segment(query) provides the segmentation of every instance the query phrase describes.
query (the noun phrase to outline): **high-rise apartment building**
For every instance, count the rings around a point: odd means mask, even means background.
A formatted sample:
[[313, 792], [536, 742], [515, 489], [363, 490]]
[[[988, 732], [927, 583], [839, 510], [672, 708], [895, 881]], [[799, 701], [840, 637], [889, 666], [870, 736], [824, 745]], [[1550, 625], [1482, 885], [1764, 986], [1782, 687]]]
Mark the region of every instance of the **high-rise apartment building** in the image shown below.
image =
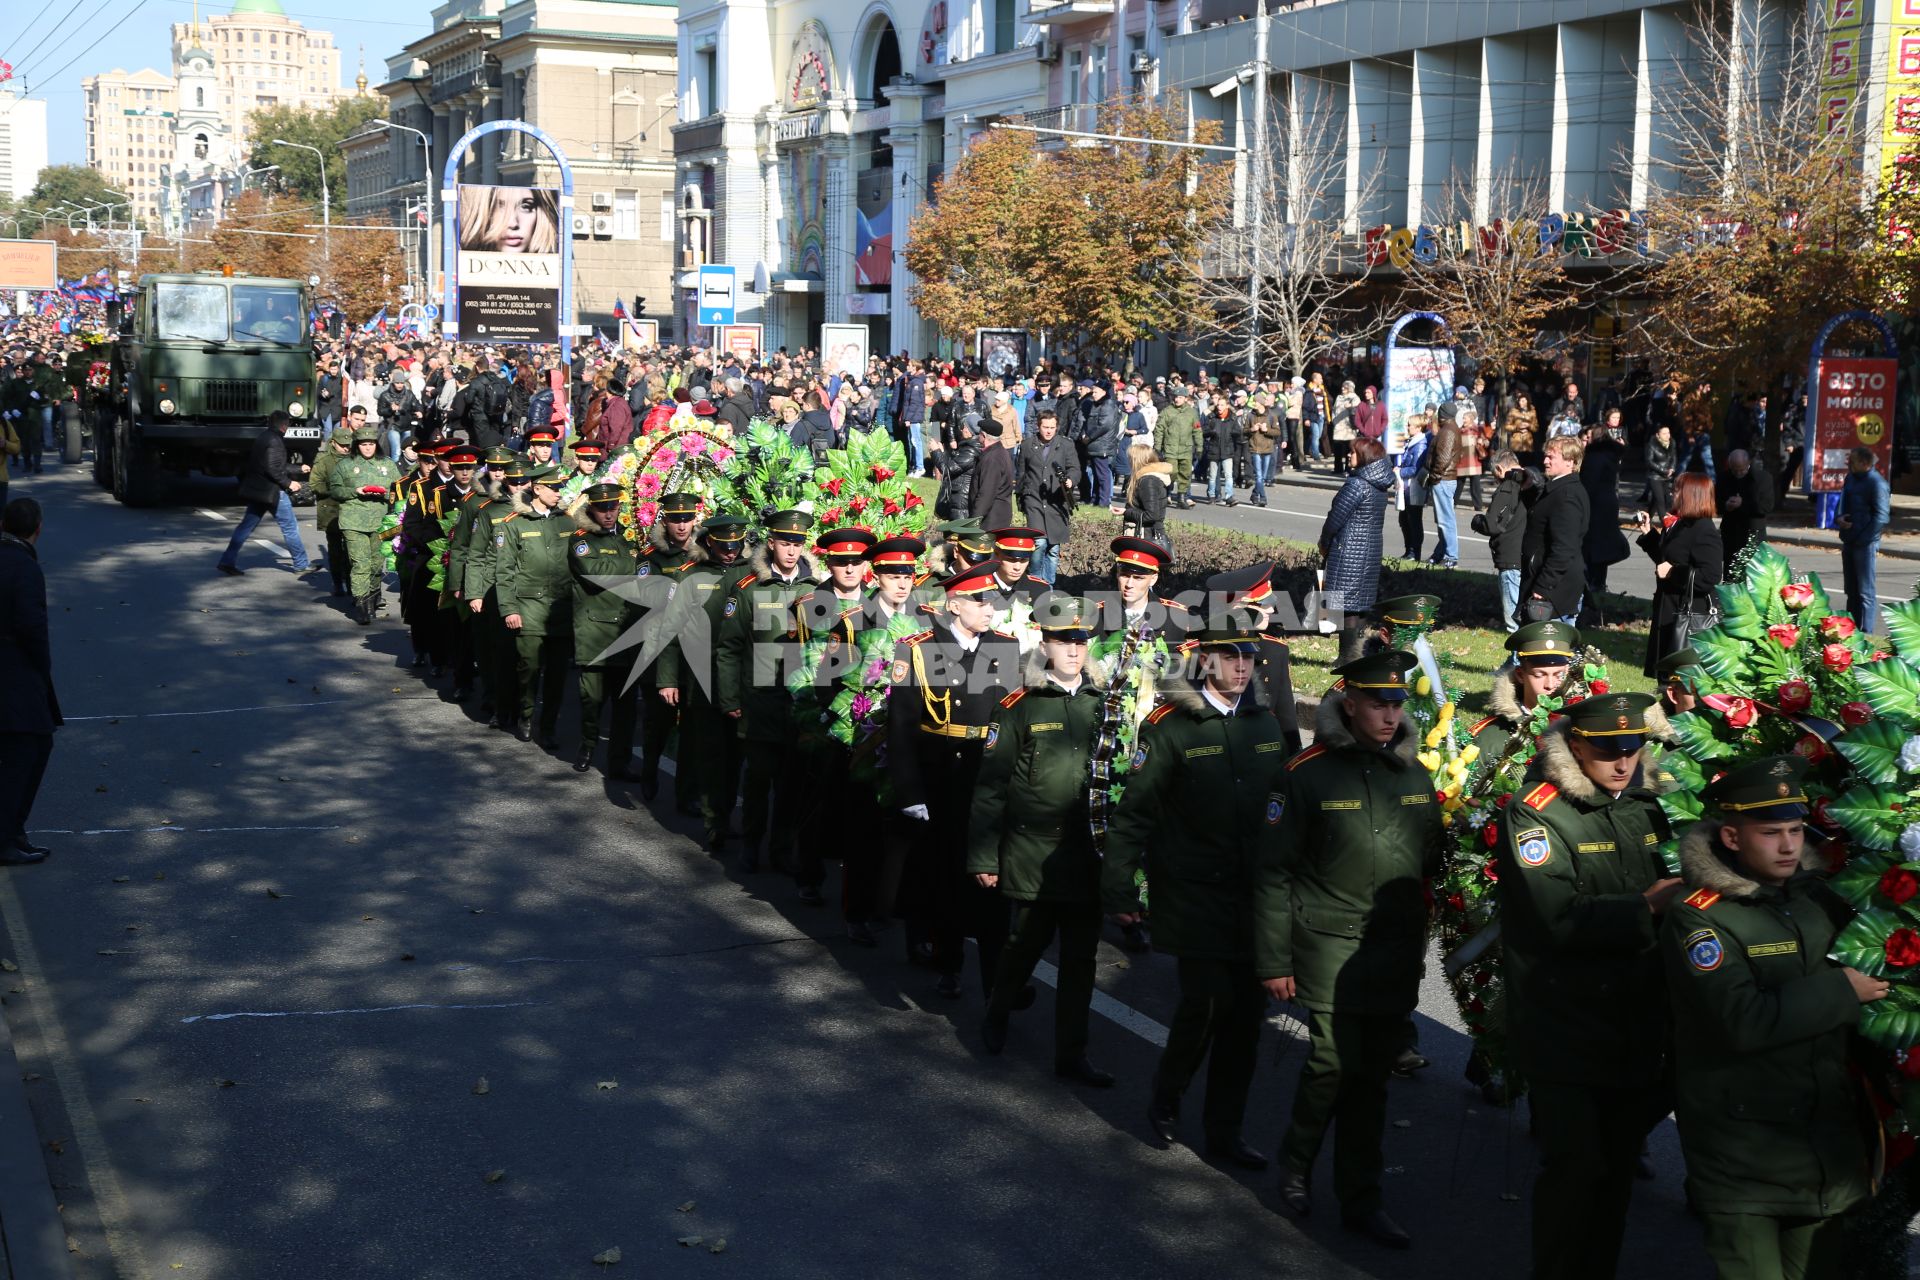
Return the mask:
[[173, 77], [149, 67], [132, 73], [118, 69], [85, 78], [82, 83], [86, 116], [87, 164], [99, 172], [113, 188], [128, 195], [136, 218], [155, 219], [160, 214], [161, 196], [176, 149], [174, 134], [176, 91]]
[[42, 100], [23, 98], [8, 90], [0, 89], [0, 193], [22, 201], [34, 189], [40, 170], [48, 163], [48, 145], [46, 103]]

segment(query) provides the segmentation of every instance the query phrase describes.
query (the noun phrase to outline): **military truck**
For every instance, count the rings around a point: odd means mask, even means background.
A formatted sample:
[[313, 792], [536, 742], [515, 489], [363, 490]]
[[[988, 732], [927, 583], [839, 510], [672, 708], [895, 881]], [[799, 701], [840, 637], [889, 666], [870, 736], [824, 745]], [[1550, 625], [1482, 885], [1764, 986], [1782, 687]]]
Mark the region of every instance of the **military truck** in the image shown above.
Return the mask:
[[136, 507], [156, 502], [167, 474], [237, 475], [271, 411], [282, 409], [294, 420], [288, 432], [289, 452], [311, 457], [318, 446], [321, 428], [314, 415], [315, 363], [310, 323], [312, 296], [307, 281], [205, 272], [142, 275], [135, 290], [122, 302], [108, 305], [109, 322], [116, 332], [110, 366], [106, 421], [95, 432], [94, 478], [124, 504]]

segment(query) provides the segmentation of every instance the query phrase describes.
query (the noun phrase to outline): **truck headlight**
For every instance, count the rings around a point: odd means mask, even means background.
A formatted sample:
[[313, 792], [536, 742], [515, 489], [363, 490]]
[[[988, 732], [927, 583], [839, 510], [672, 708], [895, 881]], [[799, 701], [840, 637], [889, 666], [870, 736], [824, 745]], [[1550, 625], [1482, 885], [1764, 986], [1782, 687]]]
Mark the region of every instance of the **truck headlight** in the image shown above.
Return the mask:
[[164, 398], [158, 402], [158, 409], [161, 414], [170, 416], [176, 413], [176, 405], [174, 401], [170, 399]]
[[294, 400], [289, 405], [287, 411], [289, 416], [294, 419], [300, 419], [304, 417], [306, 409], [303, 403], [298, 400]]

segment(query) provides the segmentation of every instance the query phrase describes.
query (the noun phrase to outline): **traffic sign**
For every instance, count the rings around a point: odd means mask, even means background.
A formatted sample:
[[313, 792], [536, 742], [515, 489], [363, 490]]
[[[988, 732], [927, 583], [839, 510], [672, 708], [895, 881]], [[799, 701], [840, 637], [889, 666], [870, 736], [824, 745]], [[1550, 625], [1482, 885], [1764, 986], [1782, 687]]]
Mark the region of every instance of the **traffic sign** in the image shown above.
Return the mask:
[[707, 265], [700, 268], [698, 282], [697, 321], [701, 326], [731, 325], [735, 319], [736, 276], [735, 268], [729, 265]]
[[430, 302], [424, 305], [423, 310], [424, 317], [429, 321], [438, 319], [441, 310], [437, 304]]

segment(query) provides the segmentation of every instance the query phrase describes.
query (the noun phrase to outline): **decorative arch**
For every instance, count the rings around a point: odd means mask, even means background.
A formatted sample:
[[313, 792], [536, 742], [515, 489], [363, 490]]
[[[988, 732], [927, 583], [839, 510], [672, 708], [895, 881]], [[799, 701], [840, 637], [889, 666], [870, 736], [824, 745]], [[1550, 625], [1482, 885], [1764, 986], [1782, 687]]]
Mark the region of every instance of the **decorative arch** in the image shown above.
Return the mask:
[[[889, 5], [883, 2], [870, 3], [857, 24], [851, 71], [853, 96], [880, 106], [887, 103], [887, 80], [907, 70], [905, 48], [900, 25]], [[890, 55], [883, 63], [882, 53]]]

